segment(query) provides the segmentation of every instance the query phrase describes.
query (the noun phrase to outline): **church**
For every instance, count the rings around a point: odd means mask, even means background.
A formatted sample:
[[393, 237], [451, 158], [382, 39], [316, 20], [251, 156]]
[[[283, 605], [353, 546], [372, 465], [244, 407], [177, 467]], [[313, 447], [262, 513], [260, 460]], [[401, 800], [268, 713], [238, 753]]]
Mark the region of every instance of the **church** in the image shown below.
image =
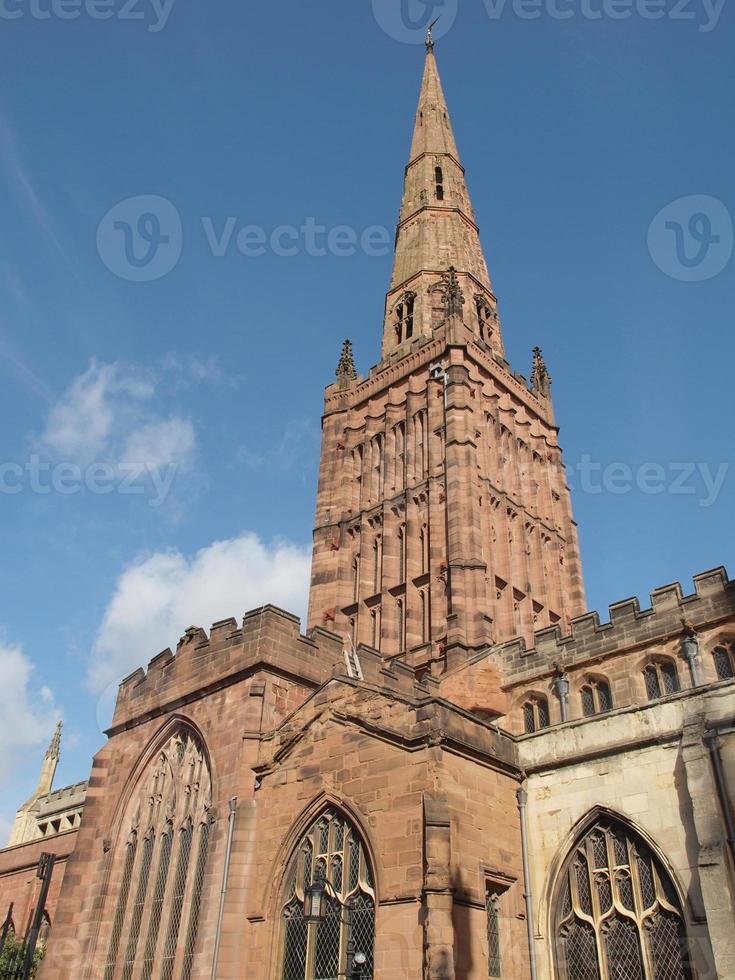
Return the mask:
[[35, 866], [44, 851], [58, 858], [46, 902], [46, 949], [39, 980], [672, 980], [735, 980], [735, 586], [720, 567], [695, 576], [692, 591], [674, 583], [655, 589], [647, 606], [629, 598], [610, 606], [609, 619], [587, 610], [579, 548], [553, 407], [551, 377], [540, 349], [532, 351], [528, 378], [506, 361], [501, 323], [430, 34], [398, 222], [378, 363], [361, 377], [347, 340], [325, 395], [307, 624], [274, 605], [184, 632], [175, 651], [164, 650], [122, 682], [109, 731], [85, 784], [52, 790], [61, 732], [49, 745], [37, 793], [19, 810], [10, 847], [0, 852], [0, 915], [14, 902], [13, 928], [21, 933], [40, 898]]

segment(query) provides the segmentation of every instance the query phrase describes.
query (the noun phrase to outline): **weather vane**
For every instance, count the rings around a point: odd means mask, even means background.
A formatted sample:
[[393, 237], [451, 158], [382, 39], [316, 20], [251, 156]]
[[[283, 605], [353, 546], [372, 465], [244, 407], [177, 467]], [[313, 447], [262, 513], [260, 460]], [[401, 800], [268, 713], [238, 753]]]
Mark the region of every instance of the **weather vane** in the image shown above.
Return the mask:
[[433, 49], [434, 43], [432, 30], [440, 18], [438, 17], [427, 27], [426, 44], [427, 49]]

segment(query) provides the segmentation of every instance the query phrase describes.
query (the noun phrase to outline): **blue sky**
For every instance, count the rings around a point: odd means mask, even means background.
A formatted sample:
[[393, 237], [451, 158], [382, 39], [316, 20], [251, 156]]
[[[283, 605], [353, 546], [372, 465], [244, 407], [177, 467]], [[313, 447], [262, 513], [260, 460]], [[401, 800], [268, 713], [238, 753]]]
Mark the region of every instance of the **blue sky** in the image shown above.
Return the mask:
[[[31, 789], [57, 713], [67, 723], [59, 784], [86, 777], [105, 716], [105, 690], [118, 674], [146, 662], [190, 625], [241, 613], [267, 599], [302, 612], [315, 489], [322, 387], [332, 378], [343, 337], [351, 336], [362, 372], [376, 361], [391, 257], [382, 249], [309, 246], [305, 223], [329, 230], [394, 229], [423, 60], [422, 31], [433, 8], [417, 0], [252, 4], [182, 0], [93, 6], [92, 0], [4, 0], [0, 5], [0, 408], [2, 562], [0, 592], [0, 833]], [[735, 475], [721, 468], [732, 460], [733, 263], [733, 11], [708, 0], [525, 0], [446, 0], [436, 6], [439, 64], [500, 307], [509, 360], [527, 374], [533, 345], [541, 344], [547, 358], [578, 520], [590, 607], [605, 610], [608, 603], [678, 579], [691, 591], [691, 574], [731, 560]], [[153, 266], [144, 260], [164, 236]]]

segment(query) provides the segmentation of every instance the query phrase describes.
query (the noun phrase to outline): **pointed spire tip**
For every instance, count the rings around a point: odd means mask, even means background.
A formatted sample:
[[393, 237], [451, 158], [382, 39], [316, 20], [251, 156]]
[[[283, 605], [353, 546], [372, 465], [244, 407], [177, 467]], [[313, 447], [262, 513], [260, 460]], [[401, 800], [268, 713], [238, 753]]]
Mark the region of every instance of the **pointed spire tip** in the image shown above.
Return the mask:
[[433, 52], [434, 45], [433, 32], [433, 28], [441, 17], [437, 17], [427, 28], [426, 40], [425, 43], [428, 54]]

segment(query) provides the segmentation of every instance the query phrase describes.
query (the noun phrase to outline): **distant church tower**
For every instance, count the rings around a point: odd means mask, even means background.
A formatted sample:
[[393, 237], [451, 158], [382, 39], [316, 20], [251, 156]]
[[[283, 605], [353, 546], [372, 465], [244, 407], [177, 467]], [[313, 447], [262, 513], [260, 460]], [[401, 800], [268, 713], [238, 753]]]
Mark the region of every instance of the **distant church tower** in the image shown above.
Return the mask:
[[345, 343], [335, 382], [326, 389], [308, 624], [333, 630], [390, 656], [404, 652], [416, 670], [436, 674], [455, 666], [481, 648], [522, 635], [530, 644], [534, 630], [559, 623], [564, 631], [586, 606], [576, 531], [552, 406], [549, 375], [539, 348], [534, 350], [531, 381], [513, 372], [505, 358], [499, 316], [437, 68], [433, 42], [429, 41], [397, 231], [392, 279], [386, 300], [381, 359], [364, 380], [356, 375], [349, 343]]
[[36, 790], [17, 812], [8, 845], [12, 846], [32, 840], [39, 836], [37, 820], [38, 805], [40, 800], [51, 792], [61, 752], [61, 735], [63, 723], [59, 721], [46, 751], [42, 765]]

